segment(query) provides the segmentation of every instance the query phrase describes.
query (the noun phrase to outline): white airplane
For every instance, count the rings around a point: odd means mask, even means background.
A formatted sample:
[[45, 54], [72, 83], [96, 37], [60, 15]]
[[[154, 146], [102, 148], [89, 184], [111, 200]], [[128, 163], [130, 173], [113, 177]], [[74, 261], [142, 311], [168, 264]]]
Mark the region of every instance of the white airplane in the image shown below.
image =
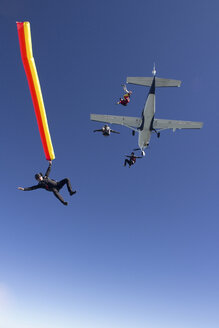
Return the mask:
[[146, 102], [144, 108], [142, 112], [141, 118], [134, 117], [120, 116], [108, 115], [90, 114], [90, 119], [94, 121], [123, 125], [131, 129], [134, 136], [135, 135], [135, 131], [139, 133], [138, 144], [143, 156], [145, 156], [145, 152], [144, 149], [148, 147], [150, 140], [152, 131], [156, 133], [158, 138], [160, 137], [160, 131], [168, 129], [172, 129], [174, 133], [178, 129], [198, 129], [202, 128], [203, 124], [202, 122], [181, 121], [175, 120], [161, 119], [157, 119], [154, 117], [155, 113], [155, 91], [156, 87], [180, 87], [182, 81], [160, 78], [156, 78], [156, 71], [154, 66], [152, 71], [153, 77], [127, 77], [127, 83], [132, 84], [145, 86], [149, 86], [150, 88]]

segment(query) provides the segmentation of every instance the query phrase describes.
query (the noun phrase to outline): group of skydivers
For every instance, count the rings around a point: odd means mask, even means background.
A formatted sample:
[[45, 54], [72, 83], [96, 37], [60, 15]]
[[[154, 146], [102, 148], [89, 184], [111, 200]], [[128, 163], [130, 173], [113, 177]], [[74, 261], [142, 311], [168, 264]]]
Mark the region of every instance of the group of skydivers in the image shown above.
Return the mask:
[[[122, 85], [125, 93], [122, 99], [121, 97], [117, 104], [120, 104], [124, 106], [127, 106], [130, 101], [130, 96], [132, 95], [132, 91], [128, 91], [126, 86], [127, 85], [123, 84]], [[129, 168], [133, 165], [135, 164], [137, 158], [143, 158], [141, 157], [135, 156], [134, 152], [132, 152], [131, 155], [124, 155], [129, 159], [125, 159], [124, 164], [124, 166], [129, 165]], [[109, 136], [111, 132], [113, 133], [120, 134], [119, 132], [112, 130], [107, 124], [103, 126], [102, 129], [98, 129], [93, 131], [94, 132], [103, 132], [101, 133], [105, 136]]]
[[[68, 191], [71, 196], [75, 194], [77, 190], [72, 190], [71, 184], [69, 179], [68, 178], [58, 181], [52, 180], [54, 179], [49, 178], [50, 170], [51, 172], [52, 161], [49, 161], [49, 165], [45, 174], [43, 175], [40, 171], [40, 173], [35, 174], [35, 178], [38, 182], [38, 184], [30, 187], [25, 188], [21, 187], [18, 187], [18, 190], [25, 191], [30, 191], [38, 189], [44, 189], [48, 191], [53, 192], [54, 196], [59, 199], [59, 200], [63, 205], [67, 206], [68, 204], [63, 198], [59, 192], [66, 184]], [[127, 106], [130, 101], [130, 97], [132, 93], [132, 91], [128, 91], [126, 87], [126, 85], [122, 85], [125, 92], [124, 96], [116, 103], [125, 106]], [[135, 164], [137, 158], [143, 158], [141, 157], [135, 156], [134, 152], [132, 152], [131, 155], [125, 155], [125, 157], [127, 157], [124, 162], [124, 166], [129, 165], [129, 168], [130, 167]], [[98, 130], [94, 130], [94, 132], [101, 131], [105, 136], [109, 136], [111, 132], [119, 134], [119, 132], [117, 132], [111, 129], [108, 125], [104, 125], [103, 129]]]

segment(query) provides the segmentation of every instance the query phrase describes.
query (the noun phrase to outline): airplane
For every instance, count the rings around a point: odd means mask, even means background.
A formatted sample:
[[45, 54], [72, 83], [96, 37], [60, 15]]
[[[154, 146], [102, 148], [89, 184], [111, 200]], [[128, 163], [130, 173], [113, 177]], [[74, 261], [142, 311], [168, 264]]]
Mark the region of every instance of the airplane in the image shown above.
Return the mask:
[[102, 132], [103, 136], [110, 136], [111, 131], [113, 133], [119, 134], [121, 133], [116, 131], [112, 130], [107, 124], [105, 125], [100, 129], [95, 130], [92, 132]]
[[135, 135], [135, 132], [139, 132], [138, 143], [139, 148], [134, 150], [141, 150], [142, 156], [145, 156], [145, 150], [149, 145], [150, 140], [152, 132], [156, 133], [157, 137], [160, 138], [160, 131], [170, 129], [174, 132], [178, 129], [202, 129], [203, 123], [201, 122], [183, 121], [164, 119], [155, 119], [155, 91], [157, 87], [180, 87], [182, 81], [156, 77], [156, 70], [154, 65], [152, 73], [153, 77], [127, 77], [127, 83], [132, 84], [146, 86], [150, 87], [146, 102], [141, 115], [141, 118], [135, 117], [120, 116], [108, 115], [90, 114], [90, 119], [94, 121], [103, 122], [113, 124], [118, 124], [129, 128], [132, 130], [132, 134]]

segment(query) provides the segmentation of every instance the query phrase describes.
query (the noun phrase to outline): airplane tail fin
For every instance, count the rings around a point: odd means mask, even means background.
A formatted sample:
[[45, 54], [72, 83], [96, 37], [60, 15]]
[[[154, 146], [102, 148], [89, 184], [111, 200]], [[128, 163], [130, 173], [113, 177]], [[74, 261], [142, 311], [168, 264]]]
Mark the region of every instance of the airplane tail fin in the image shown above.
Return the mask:
[[[181, 83], [181, 81], [179, 80], [174, 80], [170, 79], [160, 78], [155, 77], [155, 87], [180, 87]], [[153, 77], [127, 77], [127, 83], [132, 84], [146, 86], [150, 87], [152, 83], [153, 79]]]

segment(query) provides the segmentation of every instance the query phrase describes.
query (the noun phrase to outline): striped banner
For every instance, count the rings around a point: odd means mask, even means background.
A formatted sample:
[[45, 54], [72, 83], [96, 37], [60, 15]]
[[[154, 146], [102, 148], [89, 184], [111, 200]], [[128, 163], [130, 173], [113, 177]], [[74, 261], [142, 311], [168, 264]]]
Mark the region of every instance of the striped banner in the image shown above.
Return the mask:
[[47, 160], [53, 160], [55, 157], [50, 135], [45, 109], [39, 80], [32, 51], [32, 46], [30, 26], [30, 22], [17, 22], [17, 26], [20, 48], [22, 61], [24, 66], [34, 107], [40, 134], [43, 147], [45, 155]]

